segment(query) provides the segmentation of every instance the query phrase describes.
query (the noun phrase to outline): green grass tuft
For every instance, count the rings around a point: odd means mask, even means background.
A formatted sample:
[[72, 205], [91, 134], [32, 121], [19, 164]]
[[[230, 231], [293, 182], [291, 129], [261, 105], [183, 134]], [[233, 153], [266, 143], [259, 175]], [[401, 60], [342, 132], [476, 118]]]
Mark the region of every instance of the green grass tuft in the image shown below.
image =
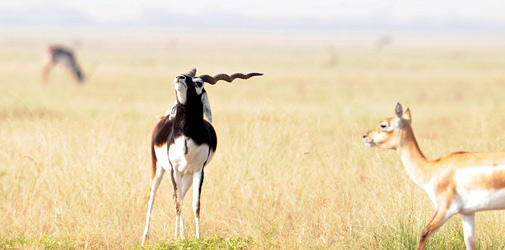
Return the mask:
[[28, 242], [24, 236], [22, 236], [15, 238], [11, 239], [3, 238], [5, 239], [0, 239], [0, 249], [14, 249], [24, 247], [28, 245]]
[[75, 249], [80, 248], [76, 244], [67, 238], [62, 238], [52, 237], [47, 235], [43, 235], [39, 238], [28, 239], [23, 235], [12, 239], [5, 238], [0, 240], [0, 249], [25, 249], [29, 248], [42, 249]]
[[414, 219], [411, 214], [406, 217], [398, 217], [397, 223], [383, 225], [381, 229], [374, 233], [374, 242], [378, 245], [373, 248], [382, 249], [416, 249], [420, 230], [414, 227]]
[[246, 239], [238, 237], [227, 237], [225, 238], [216, 236], [211, 238], [193, 239], [186, 239], [170, 243], [162, 242], [155, 245], [143, 247], [136, 247], [132, 249], [144, 249], [151, 250], [172, 249], [176, 250], [191, 249], [203, 250], [216, 249], [224, 249], [235, 250], [246, 249], [250, 249], [257, 243], [252, 239]]

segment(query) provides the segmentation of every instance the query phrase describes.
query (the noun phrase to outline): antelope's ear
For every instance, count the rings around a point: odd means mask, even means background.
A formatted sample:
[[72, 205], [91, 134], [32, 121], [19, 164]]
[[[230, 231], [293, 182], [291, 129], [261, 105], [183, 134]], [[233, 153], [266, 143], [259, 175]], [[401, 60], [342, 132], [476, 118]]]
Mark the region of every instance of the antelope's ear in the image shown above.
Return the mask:
[[402, 107], [400, 103], [397, 103], [395, 110], [396, 117], [395, 120], [399, 128], [400, 127], [404, 124], [402, 124], [402, 119], [403, 111]]
[[408, 107], [407, 109], [403, 115], [403, 119], [408, 121], [410, 124], [412, 120], [411, 116], [411, 113]]
[[208, 120], [212, 123], [212, 117], [210, 105], [209, 101], [208, 96], [204, 88], [201, 96], [201, 100], [203, 105], [203, 111]]
[[401, 118], [403, 114], [403, 110], [401, 104], [399, 103], [398, 102], [395, 109], [395, 113], [397, 118]]

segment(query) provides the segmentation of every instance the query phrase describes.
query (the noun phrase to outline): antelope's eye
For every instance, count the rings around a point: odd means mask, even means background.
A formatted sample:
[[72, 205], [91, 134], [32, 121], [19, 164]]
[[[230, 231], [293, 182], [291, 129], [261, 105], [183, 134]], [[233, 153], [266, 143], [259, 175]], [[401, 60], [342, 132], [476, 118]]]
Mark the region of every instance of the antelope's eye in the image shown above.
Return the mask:
[[381, 129], [382, 128], [386, 128], [387, 126], [387, 124], [380, 124]]

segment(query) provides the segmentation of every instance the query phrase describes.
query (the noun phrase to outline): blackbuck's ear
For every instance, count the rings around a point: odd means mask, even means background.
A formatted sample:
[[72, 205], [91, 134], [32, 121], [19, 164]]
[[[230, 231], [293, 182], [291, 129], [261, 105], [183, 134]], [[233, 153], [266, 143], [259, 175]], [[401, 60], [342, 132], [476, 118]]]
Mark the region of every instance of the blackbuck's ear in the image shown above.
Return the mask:
[[203, 111], [208, 120], [212, 123], [212, 117], [210, 105], [209, 101], [208, 96], [204, 88], [201, 96], [201, 100], [203, 105]]
[[412, 121], [411, 117], [411, 113], [408, 107], [407, 109], [403, 115], [403, 119], [408, 121], [410, 124]]
[[403, 111], [402, 107], [400, 103], [397, 103], [395, 110], [396, 117], [395, 121], [396, 121], [399, 127], [403, 126], [402, 125], [402, 119]]

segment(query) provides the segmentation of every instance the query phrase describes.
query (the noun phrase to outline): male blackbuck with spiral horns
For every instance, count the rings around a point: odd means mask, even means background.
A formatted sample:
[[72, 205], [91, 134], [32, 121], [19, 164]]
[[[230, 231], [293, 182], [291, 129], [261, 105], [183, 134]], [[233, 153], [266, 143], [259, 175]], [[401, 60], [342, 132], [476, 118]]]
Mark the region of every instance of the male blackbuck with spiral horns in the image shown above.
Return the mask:
[[184, 196], [193, 183], [193, 205], [196, 227], [196, 238], [200, 237], [200, 197], [204, 174], [204, 167], [209, 163], [213, 156], [217, 145], [217, 137], [212, 125], [204, 119], [204, 113], [211, 122], [211, 112], [207, 94], [204, 88], [204, 82], [214, 84], [221, 79], [230, 82], [237, 78], [242, 79], [263, 75], [259, 73], [251, 73], [246, 75], [239, 73], [231, 75], [219, 74], [213, 77], [207, 75], [195, 76], [197, 70], [193, 68], [190, 72], [176, 76], [174, 82], [176, 97], [176, 102], [171, 111], [164, 115], [153, 130], [151, 144], [152, 166], [152, 180], [147, 212], [146, 224], [142, 241], [142, 246], [148, 236], [150, 219], [156, 193], [165, 171], [169, 172], [173, 185], [176, 214], [175, 237], [184, 237], [184, 228], [181, 210]]
[[505, 153], [484, 153], [456, 152], [435, 160], [427, 159], [421, 151], [416, 141], [411, 124], [412, 120], [409, 108], [403, 113], [402, 106], [398, 103], [396, 107], [396, 116], [382, 120], [377, 128], [366, 133], [363, 137], [364, 142], [367, 146], [396, 150], [410, 178], [426, 192], [435, 205], [435, 215], [422, 231], [419, 240], [418, 249], [424, 249], [429, 237], [450, 218], [457, 213], [461, 215], [464, 233], [464, 239], [467, 249], [475, 249], [475, 212], [489, 210], [505, 209]]

